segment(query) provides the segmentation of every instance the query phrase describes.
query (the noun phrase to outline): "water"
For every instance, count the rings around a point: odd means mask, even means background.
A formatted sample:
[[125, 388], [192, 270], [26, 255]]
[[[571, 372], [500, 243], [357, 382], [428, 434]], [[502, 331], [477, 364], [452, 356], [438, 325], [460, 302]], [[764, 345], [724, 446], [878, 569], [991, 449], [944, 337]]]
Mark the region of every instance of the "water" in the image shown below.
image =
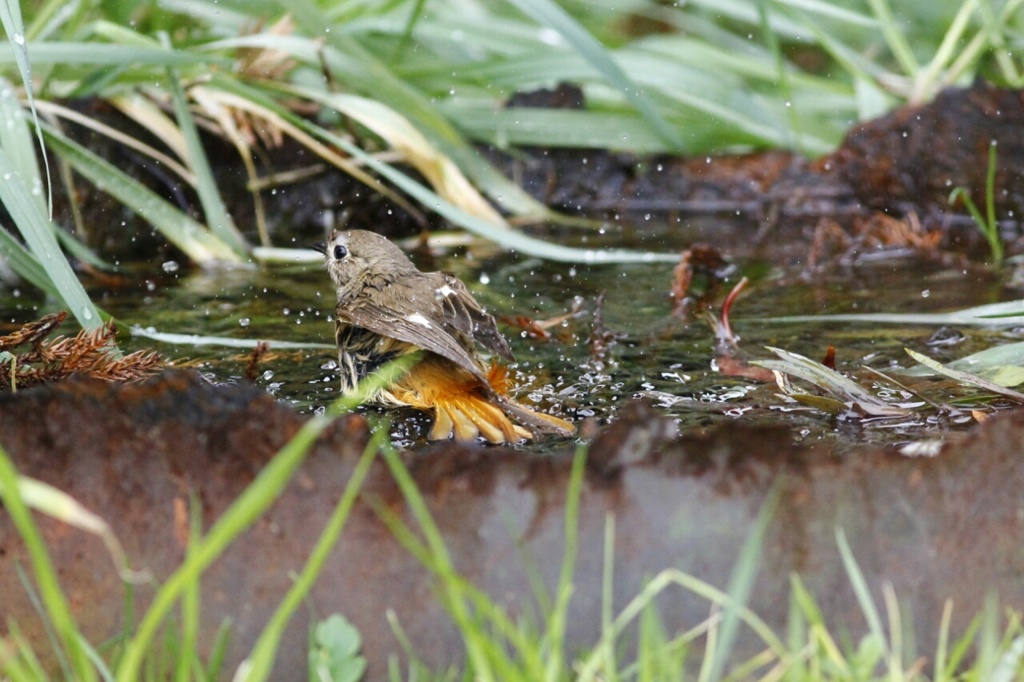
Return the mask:
[[[518, 360], [514, 368], [521, 398], [558, 415], [607, 423], [633, 398], [647, 400], [688, 430], [745, 421], [791, 425], [796, 441], [828, 440], [843, 445], [865, 442], [904, 443], [964, 429], [970, 418], [924, 414], [899, 420], [843, 419], [781, 401], [776, 385], [724, 374], [714, 333], [700, 309], [685, 318], [673, 317], [670, 296], [673, 264], [577, 265], [548, 263], [485, 249], [442, 253], [426, 268], [456, 272], [488, 309], [501, 319], [523, 316], [545, 321], [578, 308], [577, 314], [550, 328], [551, 340], [539, 340], [510, 324], [501, 324]], [[752, 281], [733, 311], [733, 326], [741, 341], [733, 356], [744, 359], [771, 357], [763, 346], [775, 346], [821, 360], [830, 344], [835, 347], [838, 369], [855, 373], [868, 388], [874, 381], [861, 368], [863, 364], [884, 371], [912, 364], [902, 351], [906, 345], [945, 362], [1021, 336], [1020, 332], [960, 328], [964, 338], [950, 346], [928, 346], [935, 327], [840, 323], [777, 324], [766, 321], [779, 316], [859, 312], [941, 312], [1013, 298], [994, 277], [979, 269], [967, 272], [923, 264], [913, 259], [882, 260], [860, 267], [835, 268], [808, 276], [799, 265], [772, 264], [734, 242], [722, 250], [735, 257], [735, 271], [708, 303], [716, 314], [725, 293], [744, 274]], [[121, 287], [89, 289], [96, 303], [120, 320], [166, 332], [271, 341], [271, 351], [261, 362], [255, 383], [305, 413], [316, 412], [337, 396], [333, 349], [275, 349], [273, 341], [333, 344], [333, 291], [322, 266], [290, 266], [239, 268], [208, 272], [154, 265], [126, 272]], [[241, 382], [249, 352], [235, 348], [166, 344], [138, 338], [122, 338], [125, 350], [154, 346], [179, 366], [196, 368], [217, 382]], [[0, 321], [24, 322], [48, 311], [28, 297], [0, 287]], [[422, 437], [425, 420], [401, 418], [395, 424], [395, 440], [410, 445]], [[589, 343], [598, 298], [603, 292], [604, 353]]]

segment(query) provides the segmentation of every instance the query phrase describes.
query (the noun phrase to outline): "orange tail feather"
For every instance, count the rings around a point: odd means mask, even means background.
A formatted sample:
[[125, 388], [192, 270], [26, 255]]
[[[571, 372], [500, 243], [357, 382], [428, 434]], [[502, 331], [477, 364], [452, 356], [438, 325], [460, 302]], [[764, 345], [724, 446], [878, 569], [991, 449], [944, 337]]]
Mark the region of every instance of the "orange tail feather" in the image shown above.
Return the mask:
[[[388, 390], [396, 401], [414, 408], [434, 412], [435, 420], [428, 437], [433, 441], [453, 437], [460, 440], [472, 440], [479, 436], [492, 443], [516, 442], [534, 437], [531, 429], [556, 432], [566, 435], [572, 434], [575, 429], [569, 422], [531, 410], [508, 397], [508, 377], [506, 368], [493, 363], [488, 374], [490, 390], [472, 375], [443, 358], [428, 355]], [[513, 423], [511, 416], [524, 425]]]

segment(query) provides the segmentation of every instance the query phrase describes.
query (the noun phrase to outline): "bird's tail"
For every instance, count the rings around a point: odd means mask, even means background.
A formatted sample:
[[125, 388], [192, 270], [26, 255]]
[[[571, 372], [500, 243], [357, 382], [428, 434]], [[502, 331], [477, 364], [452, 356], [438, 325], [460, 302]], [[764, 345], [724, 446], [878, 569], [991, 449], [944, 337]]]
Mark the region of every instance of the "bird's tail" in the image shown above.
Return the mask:
[[433, 441], [453, 437], [460, 440], [472, 440], [480, 436], [492, 443], [514, 442], [532, 438], [535, 432], [551, 432], [568, 435], [575, 432], [573, 425], [563, 420], [534, 411], [516, 402], [508, 396], [508, 380], [506, 368], [493, 363], [488, 375], [489, 388], [482, 386], [478, 378], [442, 358], [429, 354], [387, 390], [395, 401], [419, 409], [434, 412], [435, 420], [428, 437]]
[[526, 426], [541, 433], [550, 433], [569, 437], [575, 433], [575, 426], [566, 420], [534, 410], [519, 403], [509, 396], [510, 383], [506, 367], [492, 361], [488, 374], [488, 381], [492, 389], [499, 399], [504, 412]]

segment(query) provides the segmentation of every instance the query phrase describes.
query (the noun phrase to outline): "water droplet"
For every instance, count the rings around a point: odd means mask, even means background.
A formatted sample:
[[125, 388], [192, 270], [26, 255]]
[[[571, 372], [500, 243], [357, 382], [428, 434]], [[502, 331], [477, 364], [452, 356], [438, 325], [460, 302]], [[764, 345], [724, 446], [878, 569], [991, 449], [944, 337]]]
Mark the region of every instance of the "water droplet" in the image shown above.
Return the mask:
[[176, 272], [180, 269], [180, 265], [176, 261], [170, 260], [172, 261], [167, 261], [162, 264], [162, 269], [167, 273], [172, 273]]
[[244, 317], [246, 318], [241, 318], [239, 321], [240, 326], [244, 328], [249, 327], [249, 326], [251, 322], [250, 318]]
[[83, 307], [82, 312], [82, 320], [89, 321], [93, 319], [93, 314], [92, 310], [88, 307]]

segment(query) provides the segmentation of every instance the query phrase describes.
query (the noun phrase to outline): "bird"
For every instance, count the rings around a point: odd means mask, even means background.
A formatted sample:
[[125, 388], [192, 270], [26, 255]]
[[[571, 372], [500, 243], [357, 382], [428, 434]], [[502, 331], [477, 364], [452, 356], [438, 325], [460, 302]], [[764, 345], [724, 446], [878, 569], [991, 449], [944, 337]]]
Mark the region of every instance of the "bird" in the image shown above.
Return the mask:
[[[336, 288], [335, 329], [342, 394], [352, 395], [361, 381], [395, 358], [416, 353], [412, 367], [368, 398], [367, 402], [393, 407], [406, 406], [433, 413], [434, 420], [427, 437], [431, 440], [454, 438], [461, 441], [484, 440], [493, 444], [520, 442], [545, 434], [568, 436], [576, 433], [573, 423], [523, 406], [510, 395], [511, 384], [506, 363], [514, 360], [511, 349], [497, 327], [494, 317], [482, 308], [462, 281], [450, 273], [420, 271], [397, 245], [381, 235], [367, 230], [333, 231], [327, 241], [313, 246], [324, 255], [327, 272]], [[481, 356], [481, 348], [493, 356], [488, 366]]]

